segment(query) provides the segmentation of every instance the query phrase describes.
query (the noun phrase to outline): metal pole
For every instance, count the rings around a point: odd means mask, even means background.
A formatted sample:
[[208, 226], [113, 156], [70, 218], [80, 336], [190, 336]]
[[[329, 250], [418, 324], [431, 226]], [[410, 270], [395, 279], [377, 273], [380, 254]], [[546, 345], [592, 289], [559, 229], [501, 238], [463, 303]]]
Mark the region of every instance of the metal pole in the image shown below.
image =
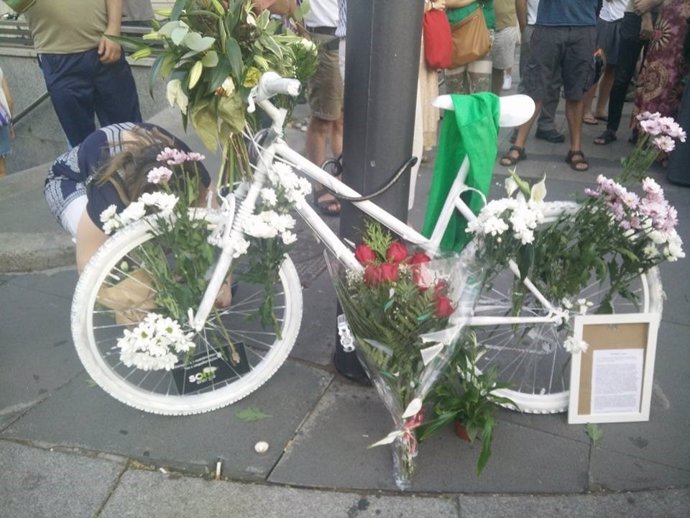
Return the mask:
[[[344, 100], [343, 181], [363, 195], [378, 191], [400, 166], [410, 158], [413, 142], [423, 6], [423, 0], [347, 0], [346, 62]], [[403, 221], [407, 219], [407, 206], [410, 180], [409, 169], [394, 186], [373, 201]], [[354, 353], [344, 350], [336, 333], [335, 367], [342, 375], [355, 380], [365, 379], [365, 374]], [[362, 225], [362, 216], [353, 205], [343, 202], [340, 223], [340, 236], [354, 242], [359, 242]]]

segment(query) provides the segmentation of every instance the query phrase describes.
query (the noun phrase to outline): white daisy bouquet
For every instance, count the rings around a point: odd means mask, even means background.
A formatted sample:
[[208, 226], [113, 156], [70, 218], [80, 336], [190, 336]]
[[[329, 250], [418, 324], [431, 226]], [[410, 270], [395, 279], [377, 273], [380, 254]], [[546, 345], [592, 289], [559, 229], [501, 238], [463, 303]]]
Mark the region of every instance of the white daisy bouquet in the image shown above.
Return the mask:
[[[205, 157], [197, 153], [166, 148], [156, 157], [160, 165], [150, 170], [147, 176], [149, 189], [119, 213], [113, 204], [100, 215], [107, 235], [146, 217], [156, 238], [143, 244], [135, 262], [117, 266], [120, 270], [127, 273], [125, 279], [115, 286], [102, 289], [98, 299], [101, 304], [114, 310], [117, 322], [136, 327], [125, 332], [118, 342], [123, 363], [147, 370], [172, 369], [176, 358], [190, 358], [194, 346], [185, 332], [189, 309], [197, 305], [208, 285], [208, 273], [217, 257], [223, 239], [225, 219], [219, 209], [209, 207], [197, 214], [198, 206], [206, 204], [205, 189], [201, 183], [197, 165]], [[305, 203], [305, 196], [312, 190], [309, 182], [297, 176], [289, 165], [277, 162], [269, 173], [254, 212], [245, 218], [242, 225], [243, 234], [232, 243], [235, 259], [246, 256], [246, 265], [233, 279], [264, 286], [264, 298], [258, 308], [257, 315], [263, 325], [277, 328], [273, 311], [274, 291], [279, 268], [285, 255], [297, 238], [294, 232], [295, 221], [290, 211], [296, 204]], [[247, 184], [243, 184], [234, 194], [240, 198], [245, 194]], [[146, 264], [146, 271], [137, 268], [137, 264]]]
[[578, 307], [588, 311], [590, 302], [574, 298], [594, 279], [601, 281], [608, 276], [609, 288], [592, 312], [611, 313], [611, 302], [617, 294], [636, 303], [635, 295], [630, 289], [631, 283], [640, 275], [664, 261], [675, 261], [685, 256], [681, 239], [676, 230], [678, 212], [666, 200], [662, 189], [652, 178], [645, 178], [641, 185], [642, 194], [637, 194], [615, 181], [600, 175], [597, 179], [597, 189], [585, 189], [586, 199], [578, 206], [574, 205], [558, 218], [547, 218], [547, 206], [543, 202], [546, 192], [544, 179], [531, 187], [514, 174], [506, 181], [509, 197], [489, 202], [467, 229], [478, 238], [474, 256], [483, 267], [483, 284], [489, 285], [495, 273], [505, 268], [513, 258], [520, 274], [515, 280], [512, 314], [518, 316], [528, 293], [518, 285], [526, 275], [548, 299], [566, 308]]

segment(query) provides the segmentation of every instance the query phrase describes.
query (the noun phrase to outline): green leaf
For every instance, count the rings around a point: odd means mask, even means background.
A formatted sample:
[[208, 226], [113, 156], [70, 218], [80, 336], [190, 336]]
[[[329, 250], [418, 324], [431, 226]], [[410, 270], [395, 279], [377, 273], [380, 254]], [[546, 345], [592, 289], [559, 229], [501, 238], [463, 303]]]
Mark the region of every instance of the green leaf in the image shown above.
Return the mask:
[[271, 415], [267, 414], [258, 408], [256, 407], [249, 407], [239, 412], [235, 415], [241, 420], [245, 422], [254, 422], [266, 419], [272, 417]]
[[593, 444], [597, 444], [603, 437], [603, 431], [597, 424], [593, 423], [587, 423], [585, 426], [585, 432], [590, 439]]
[[232, 72], [239, 81], [242, 77], [243, 63], [241, 49], [236, 39], [228, 37], [225, 45], [226, 55], [229, 61]]
[[163, 75], [162, 73], [163, 63], [169, 56], [165, 54], [161, 54], [156, 57], [150, 70], [148, 79], [149, 93], [153, 98], [153, 92], [156, 81], [159, 75]]
[[230, 75], [230, 63], [227, 58], [223, 55], [221, 55], [218, 61], [218, 64], [213, 68], [209, 82], [209, 87], [210, 91], [215, 92], [216, 88], [223, 84], [223, 80]]
[[123, 47], [128, 50], [135, 51], [140, 50], [146, 48], [150, 48], [150, 46], [142, 42], [141, 38], [134, 38], [123, 36], [106, 35], [108, 39], [115, 42], [119, 44]]
[[518, 255], [518, 259], [517, 263], [520, 274], [520, 279], [523, 280], [527, 277], [530, 270], [534, 261], [534, 246], [531, 244], [527, 244], [520, 247]]
[[170, 17], [171, 20], [179, 20], [180, 16], [180, 15], [185, 8], [187, 3], [187, 0], [176, 0], [176, 1], [172, 9]]

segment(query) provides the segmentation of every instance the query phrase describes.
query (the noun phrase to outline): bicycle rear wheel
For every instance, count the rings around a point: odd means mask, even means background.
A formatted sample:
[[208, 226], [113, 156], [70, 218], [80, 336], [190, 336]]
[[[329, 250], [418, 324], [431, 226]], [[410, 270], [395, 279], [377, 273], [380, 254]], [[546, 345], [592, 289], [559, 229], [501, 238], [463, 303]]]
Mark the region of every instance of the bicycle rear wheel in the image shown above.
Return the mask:
[[[112, 236], [99, 250], [86, 267], [78, 282], [73, 299], [71, 321], [73, 338], [79, 358], [94, 381], [113, 397], [126, 404], [147, 412], [168, 415], [187, 415], [215, 410], [245, 397], [266, 382], [285, 361], [297, 337], [302, 317], [302, 300], [301, 287], [297, 272], [290, 258], [286, 256], [279, 270], [279, 279], [274, 288], [273, 308], [275, 319], [272, 325], [263, 325], [256, 315], [265, 293], [263, 284], [257, 285], [243, 279], [242, 273], [248, 267], [241, 259], [233, 266], [232, 283], [233, 301], [228, 308], [214, 308], [200, 331], [193, 334], [194, 349], [188, 354], [180, 354], [173, 370], [145, 370], [123, 364], [118, 341], [127, 329], [132, 330], [150, 312], [158, 312], [156, 288], [150, 258], [154, 253], [168, 261], [174, 261], [174, 250], [167, 249], [161, 239], [151, 233], [151, 222], [141, 221]], [[185, 328], [186, 318], [179, 324]]]
[[[477, 342], [486, 348], [486, 352], [478, 361], [477, 367], [481, 370], [495, 368], [500, 381], [508, 383], [511, 388], [495, 390], [496, 394], [511, 399], [520, 411], [530, 413], [553, 413], [566, 411], [569, 403], [570, 365], [571, 354], [563, 348], [563, 342], [572, 334], [568, 326], [558, 326], [552, 323], [524, 323], [480, 326], [472, 327], [477, 336]], [[658, 269], [654, 268], [636, 278], [630, 288], [635, 298], [629, 299], [618, 295], [610, 302], [614, 313], [662, 313], [663, 295]], [[498, 272], [485, 283], [474, 311], [474, 317], [511, 315], [515, 275], [507, 268]], [[591, 303], [590, 313], [596, 309], [609, 289], [608, 278], [602, 283], [592, 277], [589, 284], [572, 301], [583, 299]], [[535, 297], [522, 286], [526, 293], [520, 317], [545, 317], [548, 313]], [[469, 245], [465, 253], [473, 253], [473, 244]], [[578, 308], [571, 308], [571, 314], [578, 314]], [[560, 215], [557, 209], [550, 220]], [[552, 301], [557, 306], [561, 306], [560, 301]]]

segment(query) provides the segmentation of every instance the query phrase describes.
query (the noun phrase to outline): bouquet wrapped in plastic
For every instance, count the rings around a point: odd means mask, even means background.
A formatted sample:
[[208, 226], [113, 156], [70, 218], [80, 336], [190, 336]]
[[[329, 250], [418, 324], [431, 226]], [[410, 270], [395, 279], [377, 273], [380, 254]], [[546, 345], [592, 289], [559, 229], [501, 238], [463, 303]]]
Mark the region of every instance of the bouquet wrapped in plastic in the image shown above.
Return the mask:
[[460, 341], [459, 336], [472, 309], [478, 287], [473, 281], [476, 277], [457, 255], [433, 259], [421, 251], [412, 251], [375, 224], [369, 224], [355, 255], [362, 266], [361, 270], [348, 270], [339, 264], [330, 266], [337, 293], [354, 339], [358, 356], [394, 421], [394, 431], [371, 446], [393, 444], [395, 484], [402, 490], [410, 487], [417, 447], [415, 429], [424, 422], [423, 400], [448, 363]]

